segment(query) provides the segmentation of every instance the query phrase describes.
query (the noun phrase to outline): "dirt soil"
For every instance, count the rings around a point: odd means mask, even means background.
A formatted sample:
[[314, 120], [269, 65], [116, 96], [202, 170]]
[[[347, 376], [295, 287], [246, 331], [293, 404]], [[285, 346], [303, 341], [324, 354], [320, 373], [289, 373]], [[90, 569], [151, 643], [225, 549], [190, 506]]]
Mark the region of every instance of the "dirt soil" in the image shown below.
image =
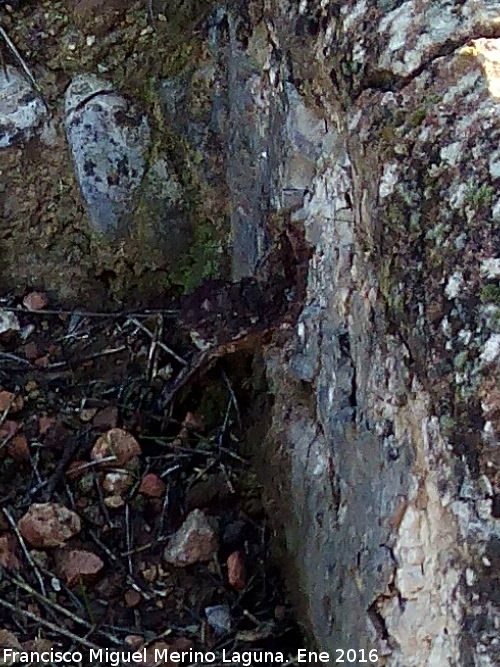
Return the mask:
[[[261, 499], [261, 489], [244, 454], [245, 405], [249, 400], [248, 376], [251, 357], [235, 356], [232, 365], [218, 363], [168, 392], [199, 352], [186, 332], [175, 326], [176, 311], [139, 312], [117, 315], [95, 312], [49, 310], [44, 293], [29, 293], [23, 301], [4, 300], [0, 307], [0, 494], [0, 639], [3, 644], [33, 650], [52, 648], [86, 652], [90, 646], [124, 650], [165, 647], [221, 652], [265, 649], [292, 654], [301, 636], [270, 558], [268, 521]], [[165, 562], [163, 552], [192, 511], [199, 510], [211, 525], [217, 544], [201, 559], [187, 566]], [[59, 545], [41, 543], [22, 517], [39, 506], [70, 509], [79, 518], [80, 530], [73, 534], [66, 519], [51, 529]], [[115, 438], [104, 463], [96, 454], [96, 444]], [[120, 454], [120, 438], [135, 447], [130, 460]], [[79, 562], [68, 568], [68, 553], [79, 552]], [[214, 620], [212, 606], [223, 616]], [[147, 665], [155, 664], [148, 653]]]

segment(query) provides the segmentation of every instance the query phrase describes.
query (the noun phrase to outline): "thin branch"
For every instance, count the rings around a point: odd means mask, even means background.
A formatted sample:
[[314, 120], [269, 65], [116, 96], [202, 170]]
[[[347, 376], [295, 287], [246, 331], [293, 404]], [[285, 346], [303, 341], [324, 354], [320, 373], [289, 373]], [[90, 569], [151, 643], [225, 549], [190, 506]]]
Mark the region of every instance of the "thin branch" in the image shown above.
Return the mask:
[[239, 427], [242, 428], [242, 421], [238, 403], [236, 396], [230, 381], [225, 371], [222, 369], [222, 376], [228, 390], [230, 394], [231, 398], [237, 417]]
[[[78, 363], [82, 363], [102, 357], [122, 352], [128, 349], [127, 345], [122, 345], [115, 348], [108, 348], [79, 359], [78, 358]], [[44, 370], [52, 371], [57, 368], [62, 368], [71, 364], [67, 361], [62, 361], [60, 362], [56, 362], [47, 366]]]
[[57, 309], [41, 309], [34, 311], [27, 311], [26, 308], [18, 306], [2, 306], [1, 308], [3, 311], [27, 314], [31, 316], [50, 315], [80, 315], [85, 317], [100, 318], [110, 318], [118, 319], [123, 317], [132, 318], [142, 318], [146, 319], [154, 315], [170, 316], [172, 318], [176, 318], [179, 313], [179, 309], [147, 309], [141, 312], [135, 312], [119, 311], [115, 312], [109, 311], [88, 311]]
[[[0, 34], [3, 38], [11, 52], [19, 63], [33, 87], [38, 93], [42, 94], [42, 90], [37, 83], [27, 65], [14, 44], [3, 27], [0, 25]], [[48, 108], [47, 103], [43, 99], [44, 104]]]
[[62, 635], [67, 637], [73, 641], [88, 648], [98, 650], [99, 646], [87, 640], [76, 635], [63, 627], [59, 627], [54, 624], [27, 610], [25, 610], [6, 601], [0, 598], [0, 605], [8, 609], [14, 614], [20, 614], [36, 622], [37, 623], [46, 627], [56, 634]]
[[[32, 595], [42, 603], [49, 606], [53, 609], [92, 631], [95, 629], [93, 625], [84, 619], [80, 617], [73, 611], [71, 611], [60, 605], [48, 597], [43, 596], [25, 582], [16, 578], [11, 578], [11, 580], [15, 585]], [[122, 643], [116, 637], [101, 630], [97, 630], [98, 634], [108, 639], [119, 646]]]
[[11, 353], [1, 351], [0, 354], [0, 362], [4, 360], [13, 361], [19, 364], [26, 366], [32, 367], [34, 365], [28, 360]]
[[[186, 367], [187, 363], [183, 358], [178, 355], [174, 351], [161, 341], [157, 339], [156, 343], [158, 346], [171, 356], [182, 365]], [[145, 326], [139, 322], [138, 322], [136, 318], [130, 317], [129, 320], [132, 323], [138, 328], [145, 333], [154, 340], [155, 335]]]
[[[106, 554], [110, 560], [116, 564], [121, 567], [122, 564], [115, 554], [98, 538], [94, 530], [89, 530], [89, 534], [94, 541]], [[141, 594], [143, 598], [149, 601], [153, 598], [150, 594], [139, 586], [131, 575], [127, 573], [126, 578], [127, 582], [130, 584], [132, 588]]]
[[127, 562], [129, 573], [132, 577], [133, 574], [132, 556], [132, 540], [130, 520], [130, 511], [128, 502], [125, 506], [125, 508], [126, 538], [126, 542]]
[[155, 19], [154, 12], [154, 0], [147, 0], [147, 9], [148, 17], [150, 24], [154, 26]]
[[43, 579], [39, 569], [32, 557], [28, 549], [12, 515], [6, 507], [4, 507], [3, 512], [18, 540], [27, 561], [32, 568], [38, 581], [42, 593], [45, 598], [47, 595]]

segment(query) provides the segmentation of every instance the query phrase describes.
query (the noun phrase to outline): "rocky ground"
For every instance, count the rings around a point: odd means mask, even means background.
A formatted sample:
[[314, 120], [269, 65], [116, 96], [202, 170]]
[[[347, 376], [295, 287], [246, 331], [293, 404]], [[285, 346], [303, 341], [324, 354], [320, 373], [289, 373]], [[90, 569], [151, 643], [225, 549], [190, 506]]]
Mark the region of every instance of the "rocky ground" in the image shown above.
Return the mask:
[[[30, 650], [64, 649], [84, 652], [92, 647], [126, 650], [148, 647], [148, 665], [152, 665], [154, 648], [170, 647], [220, 651], [264, 649], [293, 653], [300, 635], [269, 556], [269, 532], [258, 483], [245, 456], [244, 430], [247, 389], [239, 383], [238, 374], [220, 364], [190, 377], [186, 372], [200, 353], [185, 332], [173, 326], [175, 310], [114, 314], [57, 310], [42, 292], [29, 292], [22, 301], [2, 299], [0, 315], [0, 644]], [[234, 367], [249, 363], [242, 357]]]
[[[223, 168], [218, 146], [201, 157], [166, 119], [159, 95], [161, 82], [183, 87], [182, 72], [193, 65], [200, 73], [191, 84], [193, 127], [203, 126], [207, 112], [205, 96], [216, 70], [218, 46], [211, 52], [199, 26], [211, 3], [81, 0], [0, 2], [2, 68], [0, 89], [9, 90], [15, 75], [28, 92], [18, 102], [38, 95], [44, 119], [31, 134], [10, 136], [3, 129], [0, 171], [0, 495], [0, 646], [41, 650], [133, 649], [147, 647], [147, 664], [152, 665], [155, 647], [212, 650], [219, 660], [222, 651], [274, 650], [290, 656], [303, 641], [271, 557], [272, 534], [251, 459], [257, 448], [246, 433], [258, 440], [259, 430], [248, 408], [256, 394], [251, 364], [264, 336], [294, 320], [304, 286], [299, 269], [309, 257], [296, 231], [278, 223], [260, 286], [252, 278], [233, 284], [224, 281], [228, 231], [225, 195], [216, 177]], [[150, 122], [149, 167], [161, 156], [182, 193], [182, 207], [164, 234], [171, 257], [167, 262], [162, 244], [144, 242], [148, 229], [141, 227], [131, 243], [94, 234], [72, 159], [65, 123], [65, 94], [75, 77], [88, 73], [106, 78], [124, 101], [133, 98]], [[198, 150], [215, 139], [207, 130], [193, 144]], [[190, 248], [176, 245], [172, 227]], [[215, 276], [195, 294], [192, 288]]]

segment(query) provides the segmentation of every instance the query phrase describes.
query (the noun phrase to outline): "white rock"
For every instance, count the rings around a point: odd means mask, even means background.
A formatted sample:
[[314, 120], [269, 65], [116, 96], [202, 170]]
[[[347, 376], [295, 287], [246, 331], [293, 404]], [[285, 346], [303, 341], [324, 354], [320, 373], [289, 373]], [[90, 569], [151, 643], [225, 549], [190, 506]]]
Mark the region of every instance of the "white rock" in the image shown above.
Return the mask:
[[485, 364], [490, 363], [494, 361], [499, 358], [500, 352], [500, 334], [492, 334], [485, 344], [482, 352], [480, 356], [481, 361]]
[[134, 195], [143, 180], [150, 143], [150, 130], [146, 116], [142, 114], [127, 100], [113, 89], [112, 84], [92, 74], [76, 76], [67, 89], [65, 99], [65, 122], [67, 137], [72, 152], [76, 173], [91, 223], [101, 233], [114, 233], [124, 226], [131, 211]]
[[455, 298], [459, 295], [463, 284], [463, 274], [459, 271], [455, 271], [449, 278], [447, 284], [445, 288], [445, 293], [449, 300]]
[[0, 67], [0, 148], [4, 148], [30, 139], [47, 115], [47, 109], [41, 97], [35, 92], [30, 84], [17, 69], [11, 66]]
[[17, 317], [14, 312], [7, 311], [0, 309], [0, 334], [9, 331], [20, 331], [20, 326], [19, 321]]
[[491, 279], [496, 278], [500, 276], [500, 258], [492, 257], [483, 260], [481, 264], [481, 272], [486, 278]]

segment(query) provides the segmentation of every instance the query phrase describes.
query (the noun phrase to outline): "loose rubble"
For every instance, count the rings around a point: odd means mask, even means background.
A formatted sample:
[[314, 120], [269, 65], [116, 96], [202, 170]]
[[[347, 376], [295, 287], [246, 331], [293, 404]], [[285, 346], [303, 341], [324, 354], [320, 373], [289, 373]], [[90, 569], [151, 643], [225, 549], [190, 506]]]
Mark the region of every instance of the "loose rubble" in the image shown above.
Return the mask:
[[0, 536], [0, 568], [4, 568], [6, 570], [16, 570], [22, 565], [17, 556], [17, 543], [14, 535], [8, 533]]
[[44, 308], [48, 305], [48, 299], [47, 295], [43, 292], [30, 292], [24, 297], [23, 301], [23, 305], [29, 310], [40, 310]]
[[235, 551], [229, 555], [227, 561], [228, 581], [231, 586], [237, 590], [244, 590], [246, 583], [246, 575], [244, 557], [240, 551]]
[[58, 555], [56, 560], [60, 575], [64, 577], [68, 586], [73, 586], [80, 582], [89, 582], [95, 579], [96, 575], [103, 569], [104, 564], [101, 558], [95, 554], [89, 551], [78, 549], [62, 550]]
[[152, 498], [160, 498], [164, 495], [166, 487], [165, 483], [161, 479], [161, 478], [153, 473], [149, 473], [143, 477], [139, 489], [139, 493]]
[[54, 547], [60, 546], [81, 530], [81, 522], [79, 517], [76, 513], [57, 503], [34, 503], [23, 517], [19, 520], [18, 527], [25, 540], [32, 546], [37, 548]]
[[202, 511], [196, 509], [189, 514], [180, 528], [172, 537], [164, 552], [164, 560], [168, 563], [180, 567], [184, 567], [199, 562], [209, 561], [218, 549], [218, 538], [208, 519]]
[[228, 632], [231, 626], [231, 616], [229, 607], [226, 605], [216, 605], [214, 606], [206, 607], [205, 612], [208, 622], [214, 630], [216, 634], [221, 635]]
[[102, 466], [113, 467], [117, 467], [124, 466], [131, 463], [136, 456], [140, 455], [141, 451], [140, 445], [134, 437], [122, 429], [114, 428], [105, 433], [103, 436], [99, 437], [91, 451], [91, 457], [93, 461], [102, 462]]
[[22, 396], [5, 390], [0, 390], [0, 412], [5, 413], [10, 413], [12, 414], [18, 412], [22, 409], [24, 402]]

